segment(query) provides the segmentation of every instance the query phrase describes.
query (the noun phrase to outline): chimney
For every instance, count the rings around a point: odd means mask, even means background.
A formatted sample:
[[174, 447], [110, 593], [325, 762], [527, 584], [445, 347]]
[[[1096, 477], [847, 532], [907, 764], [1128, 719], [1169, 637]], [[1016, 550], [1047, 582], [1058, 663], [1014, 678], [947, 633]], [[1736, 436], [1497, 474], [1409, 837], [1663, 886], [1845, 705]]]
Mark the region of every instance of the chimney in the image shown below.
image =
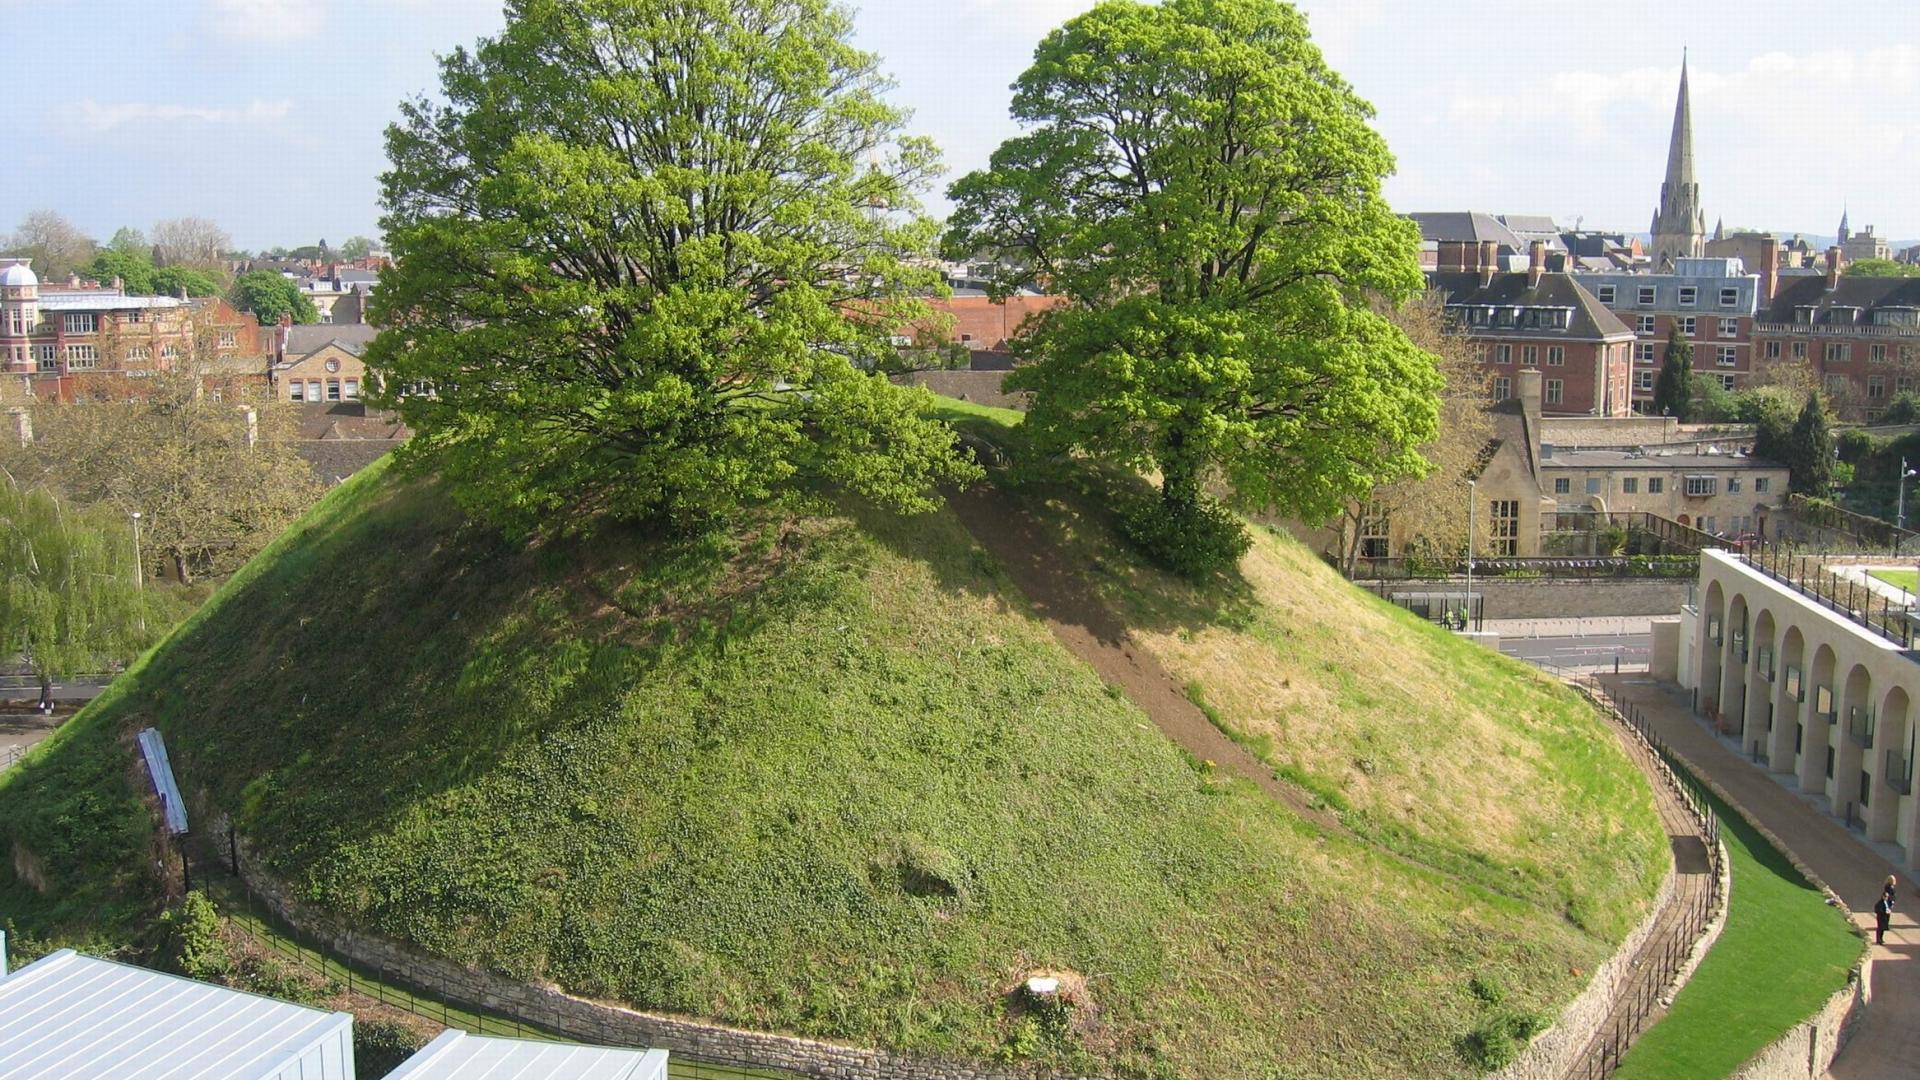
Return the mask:
[[1483, 288], [1491, 285], [1496, 269], [1498, 247], [1496, 241], [1486, 240], [1479, 243], [1479, 251], [1478, 268], [1480, 272], [1480, 281]]
[[120, 275], [115, 275], [112, 280], [112, 287], [117, 295], [125, 295], [125, 284], [123, 279]]
[[1537, 422], [1541, 414], [1543, 394], [1543, 375], [1538, 369], [1530, 368], [1518, 371], [1516, 382], [1516, 395], [1521, 402], [1524, 414], [1532, 421]]
[[1762, 241], [1759, 289], [1761, 303], [1767, 303], [1774, 299], [1777, 294], [1779, 275], [1780, 247], [1778, 239], [1769, 233]]
[[1536, 239], [1531, 242], [1529, 251], [1528, 287], [1533, 288], [1538, 286], [1545, 272], [1546, 264], [1546, 243], [1542, 240]]
[[1839, 281], [1841, 261], [1841, 247], [1833, 246], [1828, 249], [1826, 257], [1826, 290], [1831, 291], [1836, 289]]
[[70, 272], [68, 279], [68, 287], [78, 289], [81, 284], [81, 280], [79, 276], [76, 272]]
[[257, 446], [259, 439], [258, 410], [252, 406], [242, 406], [239, 410], [243, 419], [245, 444], [248, 449], [252, 449]]
[[7, 410], [14, 433], [21, 445], [26, 446], [31, 445], [33, 441], [33, 430], [31, 413], [27, 408], [15, 406]]
[[1468, 243], [1461, 241], [1440, 241], [1437, 245], [1436, 268], [1441, 271], [1464, 271], [1470, 268], [1468, 264]]

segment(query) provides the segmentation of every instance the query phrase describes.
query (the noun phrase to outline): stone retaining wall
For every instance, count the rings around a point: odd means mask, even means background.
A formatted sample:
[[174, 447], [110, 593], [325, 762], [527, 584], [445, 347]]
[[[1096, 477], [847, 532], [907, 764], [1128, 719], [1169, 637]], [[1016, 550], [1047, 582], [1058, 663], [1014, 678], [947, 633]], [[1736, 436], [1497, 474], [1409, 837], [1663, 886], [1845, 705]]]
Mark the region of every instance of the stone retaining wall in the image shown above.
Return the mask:
[[[501, 1014], [557, 1034], [594, 1044], [656, 1048], [704, 1062], [750, 1068], [770, 1068], [828, 1080], [1034, 1080], [1034, 1072], [979, 1062], [918, 1057], [804, 1038], [744, 1030], [639, 1011], [571, 996], [552, 986], [535, 985], [424, 954], [402, 943], [351, 929], [335, 917], [293, 900], [284, 884], [260, 869], [243, 842], [240, 846], [241, 876], [253, 893], [287, 923], [337, 955], [417, 989], [444, 995], [452, 1004]], [[215, 821], [212, 836], [225, 829], [224, 822]]]
[[1817, 1080], [1824, 1077], [1855, 1026], [1864, 1015], [1866, 1004], [1864, 988], [1869, 984], [1872, 960], [1870, 953], [1850, 975], [1848, 985], [1834, 995], [1814, 1017], [1798, 1025], [1746, 1063], [1730, 1080]]
[[[1506, 580], [1492, 576], [1475, 578], [1473, 592], [1483, 597], [1484, 619], [1505, 619], [1622, 616], [1664, 616], [1677, 614], [1687, 599], [1688, 578], [1565, 580]], [[1404, 591], [1441, 591], [1437, 586], [1426, 583], [1407, 583]], [[1397, 591], [1403, 587], [1396, 583], [1389, 587]], [[1463, 582], [1453, 587], [1464, 588]]]

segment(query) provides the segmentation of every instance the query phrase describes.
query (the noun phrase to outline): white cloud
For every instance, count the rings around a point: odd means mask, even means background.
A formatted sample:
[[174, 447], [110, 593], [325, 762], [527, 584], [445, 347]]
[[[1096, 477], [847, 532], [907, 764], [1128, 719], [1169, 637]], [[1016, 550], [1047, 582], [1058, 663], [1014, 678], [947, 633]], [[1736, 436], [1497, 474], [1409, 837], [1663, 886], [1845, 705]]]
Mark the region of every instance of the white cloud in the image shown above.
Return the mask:
[[257, 100], [240, 107], [210, 107], [141, 102], [101, 104], [89, 98], [81, 101], [74, 109], [73, 121], [81, 128], [94, 133], [104, 132], [132, 123], [168, 122], [189, 120], [215, 124], [280, 121], [290, 113], [293, 103], [288, 100]]
[[324, 26], [333, 7], [331, 0], [208, 0], [204, 15], [210, 29], [219, 36], [240, 42], [283, 43], [311, 37]]

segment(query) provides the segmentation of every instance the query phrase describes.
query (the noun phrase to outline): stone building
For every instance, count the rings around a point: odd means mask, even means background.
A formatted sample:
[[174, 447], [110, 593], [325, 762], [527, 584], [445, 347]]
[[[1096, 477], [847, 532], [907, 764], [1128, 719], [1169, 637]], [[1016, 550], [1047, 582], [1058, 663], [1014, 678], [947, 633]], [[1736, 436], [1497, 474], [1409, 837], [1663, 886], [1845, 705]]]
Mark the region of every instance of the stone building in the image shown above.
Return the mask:
[[1631, 398], [1636, 411], [1648, 411], [1670, 331], [1676, 330], [1692, 344], [1694, 371], [1713, 376], [1729, 391], [1738, 390], [1752, 371], [1751, 331], [1764, 289], [1776, 278], [1768, 273], [1750, 274], [1738, 258], [1679, 258], [1667, 272], [1580, 274], [1577, 280], [1635, 331]]
[[1872, 420], [1900, 393], [1920, 390], [1920, 279], [1845, 276], [1841, 271], [1841, 254], [1837, 248], [1829, 252], [1824, 275], [1781, 278], [1775, 291], [1764, 300], [1754, 322], [1752, 349], [1758, 362], [1784, 361], [1808, 364], [1843, 417]]

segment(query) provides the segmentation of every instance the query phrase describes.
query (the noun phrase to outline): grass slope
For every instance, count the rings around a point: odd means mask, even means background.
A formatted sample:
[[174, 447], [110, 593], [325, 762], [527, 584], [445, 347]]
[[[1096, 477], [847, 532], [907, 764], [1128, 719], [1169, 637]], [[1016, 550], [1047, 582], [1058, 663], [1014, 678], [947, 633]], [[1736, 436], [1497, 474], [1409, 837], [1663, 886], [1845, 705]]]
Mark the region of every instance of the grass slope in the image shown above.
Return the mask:
[[[123, 941], [158, 902], [142, 868], [153, 844], [129, 741], [139, 726], [160, 726], [197, 812], [230, 808], [247, 836], [307, 898], [451, 957], [586, 994], [743, 1024], [928, 1052], [1024, 1058], [1051, 1066], [1162, 1076], [1466, 1076], [1463, 1038], [1514, 1013], [1549, 1014], [1578, 988], [1653, 890], [1658, 844], [1647, 796], [1594, 719], [1540, 683], [1507, 692], [1485, 776], [1527, 779], [1507, 800], [1405, 765], [1387, 736], [1449, 745], [1460, 719], [1413, 706], [1388, 730], [1329, 724], [1301, 776], [1337, 780], [1328, 761], [1376, 760], [1352, 803], [1381, 822], [1360, 836], [1318, 834], [1247, 783], [1225, 783], [1191, 761], [1061, 648], [949, 513], [904, 522], [855, 510], [762, 521], [733, 535], [675, 544], [620, 531], [518, 548], [464, 522], [439, 489], [371, 471], [340, 487], [115, 687], [0, 782], [0, 829], [14, 857], [0, 866], [0, 909], [38, 936]], [[1314, 618], [1388, 634], [1396, 677], [1496, 695], [1513, 671], [1330, 580], [1303, 555], [1293, 589], [1321, 600]], [[1247, 630], [1288, 550], [1266, 539], [1222, 632], [1266, 643], [1244, 662], [1288, 667], [1302, 683], [1336, 685], [1368, 648], [1282, 652]], [[1064, 1022], [1023, 1014], [1006, 991], [1036, 969], [1084, 978], [1085, 994]], [[1204, 618], [1176, 633], [1160, 605], [1190, 602], [1127, 571], [1152, 635], [1204, 637]], [[1241, 706], [1224, 680], [1201, 679], [1231, 725]], [[1132, 566], [1108, 541], [1095, 566]]]
[[1739, 815], [1714, 798], [1731, 862], [1733, 884], [1726, 928], [1664, 1018], [1634, 1044], [1615, 1074], [1616, 1080], [1727, 1076], [1793, 1026], [1814, 1015], [1846, 982], [1847, 974], [1865, 947], [1859, 934], [1788, 861]]

